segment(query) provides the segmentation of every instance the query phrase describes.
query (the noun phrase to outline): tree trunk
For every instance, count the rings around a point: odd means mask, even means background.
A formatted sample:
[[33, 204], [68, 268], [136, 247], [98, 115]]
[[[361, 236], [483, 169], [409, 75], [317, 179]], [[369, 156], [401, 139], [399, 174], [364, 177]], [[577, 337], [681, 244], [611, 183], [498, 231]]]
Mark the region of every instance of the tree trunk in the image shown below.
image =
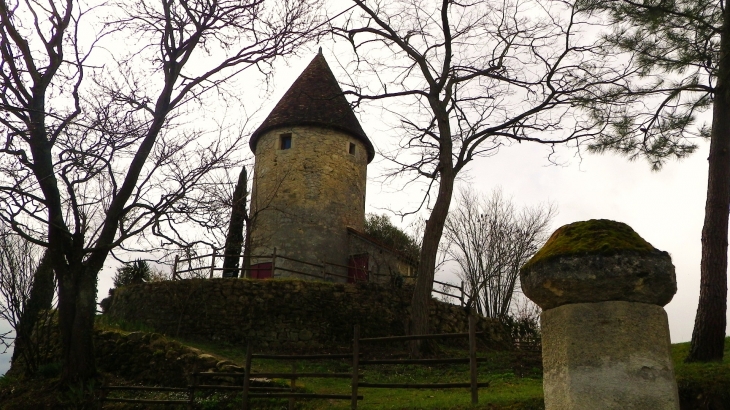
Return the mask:
[[689, 354], [685, 361], [691, 362], [721, 361], [723, 357], [727, 306], [727, 260], [728, 238], [728, 220], [730, 208], [730, 91], [727, 87], [730, 79], [730, 26], [730, 10], [726, 9], [723, 14], [726, 24], [722, 25], [720, 58], [718, 65], [718, 74], [713, 105], [713, 118], [709, 158], [708, 185], [704, 224], [702, 234], [702, 247], [700, 297]]
[[[247, 174], [245, 165], [241, 171], [234, 191], [233, 198], [231, 217], [224, 250], [223, 277], [238, 277], [239, 265], [244, 238], [244, 224], [247, 214], [247, 209], [246, 205], [248, 193], [247, 190]], [[242, 271], [242, 277], [244, 276]]]
[[[411, 312], [410, 335], [416, 335], [429, 334], [429, 307], [433, 285], [438, 250], [453, 194], [456, 171], [453, 166], [453, 148], [447, 107], [448, 103], [441, 102], [436, 98], [431, 97], [428, 102], [436, 118], [440, 138], [439, 145], [439, 160], [437, 169], [439, 180], [439, 191], [433, 209], [426, 224], [422, 242], [416, 282], [411, 304]], [[429, 345], [414, 340], [410, 345], [411, 355], [419, 358]], [[439, 95], [440, 91], [435, 93], [432, 89], [432, 95]]]
[[29, 297], [24, 307], [18, 325], [11, 362], [14, 367], [22, 362], [22, 367], [27, 375], [33, 375], [40, 364], [39, 348], [43, 348], [46, 346], [38, 346], [39, 341], [33, 342], [32, 335], [42, 311], [51, 309], [55, 287], [54, 280], [54, 273], [51, 260], [46, 250], [33, 276], [33, 281]]
[[[429, 307], [433, 285], [438, 248], [452, 197], [455, 177], [454, 171], [450, 168], [442, 171], [437, 198], [430, 216], [425, 228], [417, 273], [417, 279], [411, 303], [411, 319], [410, 334], [415, 335], [429, 334]], [[417, 341], [411, 344], [411, 355], [417, 357], [421, 356], [423, 344]]]
[[86, 266], [79, 264], [74, 267], [73, 263], [66, 271], [58, 275], [59, 303], [59, 328], [62, 344], [62, 355], [64, 363], [62, 378], [68, 384], [74, 384], [94, 378], [96, 374], [93, 340], [94, 319], [96, 310], [96, 272]]

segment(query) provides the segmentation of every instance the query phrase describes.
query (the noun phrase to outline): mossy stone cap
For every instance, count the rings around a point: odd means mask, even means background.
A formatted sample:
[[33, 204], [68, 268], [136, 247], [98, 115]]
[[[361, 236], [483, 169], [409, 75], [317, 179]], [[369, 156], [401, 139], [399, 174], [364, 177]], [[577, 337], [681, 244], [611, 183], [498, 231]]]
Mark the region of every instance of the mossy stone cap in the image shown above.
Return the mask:
[[564, 226], [555, 231], [546, 243], [522, 268], [520, 273], [523, 293], [544, 309], [548, 309], [570, 303], [584, 303], [617, 300], [656, 304], [662, 306], [669, 302], [676, 291], [676, 277], [670, 256], [665, 252], [658, 250], [642, 238], [629, 226], [620, 222], [601, 219], [577, 222]]

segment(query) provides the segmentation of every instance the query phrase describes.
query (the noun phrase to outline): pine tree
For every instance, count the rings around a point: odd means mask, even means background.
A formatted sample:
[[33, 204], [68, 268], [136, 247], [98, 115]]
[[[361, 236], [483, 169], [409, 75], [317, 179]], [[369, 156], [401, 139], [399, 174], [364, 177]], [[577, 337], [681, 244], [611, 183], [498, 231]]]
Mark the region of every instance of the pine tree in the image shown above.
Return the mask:
[[[730, 38], [729, 11], [722, 0], [635, 0], [601, 1], [589, 0], [578, 2], [584, 10], [609, 19], [613, 29], [607, 38], [612, 46], [630, 54], [632, 67], [637, 75], [635, 83], [627, 87], [607, 87], [605, 93], [586, 103], [607, 127], [591, 148], [595, 152], [611, 150], [627, 154], [631, 159], [641, 156], [648, 158], [654, 169], [658, 169], [669, 157], [681, 158], [693, 152], [697, 147], [692, 138], [706, 138], [710, 140], [708, 187], [702, 238], [701, 283], [700, 297], [688, 361], [722, 361], [726, 322], [727, 296], [727, 249], [730, 202], [730, 95], [728, 89]], [[712, 108], [712, 128], [696, 124], [696, 115]]]

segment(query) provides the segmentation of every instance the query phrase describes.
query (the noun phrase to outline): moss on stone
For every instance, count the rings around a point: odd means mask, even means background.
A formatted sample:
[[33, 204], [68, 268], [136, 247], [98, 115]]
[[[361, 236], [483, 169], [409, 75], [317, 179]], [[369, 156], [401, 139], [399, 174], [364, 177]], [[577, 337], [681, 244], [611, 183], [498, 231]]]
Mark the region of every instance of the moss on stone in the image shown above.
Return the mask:
[[624, 223], [603, 219], [592, 219], [592, 220], [576, 222], [563, 226], [556, 230], [541, 249], [522, 267], [523, 270], [538, 263], [545, 262], [563, 256], [590, 255], [588, 254], [611, 255], [621, 252], [650, 253], [658, 251], [653, 246], [638, 235], [631, 227]]

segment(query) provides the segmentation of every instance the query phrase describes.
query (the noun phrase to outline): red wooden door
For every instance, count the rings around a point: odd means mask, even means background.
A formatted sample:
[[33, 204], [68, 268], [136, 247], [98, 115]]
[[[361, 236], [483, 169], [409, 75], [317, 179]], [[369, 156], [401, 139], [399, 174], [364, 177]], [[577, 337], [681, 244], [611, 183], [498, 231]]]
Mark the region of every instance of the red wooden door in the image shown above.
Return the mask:
[[272, 277], [272, 262], [268, 262], [264, 263], [255, 264], [251, 265], [250, 278], [255, 279], [267, 279]]
[[368, 280], [368, 270], [369, 254], [361, 254], [359, 255], [351, 255], [349, 259], [348, 268], [348, 283], [360, 282]]

